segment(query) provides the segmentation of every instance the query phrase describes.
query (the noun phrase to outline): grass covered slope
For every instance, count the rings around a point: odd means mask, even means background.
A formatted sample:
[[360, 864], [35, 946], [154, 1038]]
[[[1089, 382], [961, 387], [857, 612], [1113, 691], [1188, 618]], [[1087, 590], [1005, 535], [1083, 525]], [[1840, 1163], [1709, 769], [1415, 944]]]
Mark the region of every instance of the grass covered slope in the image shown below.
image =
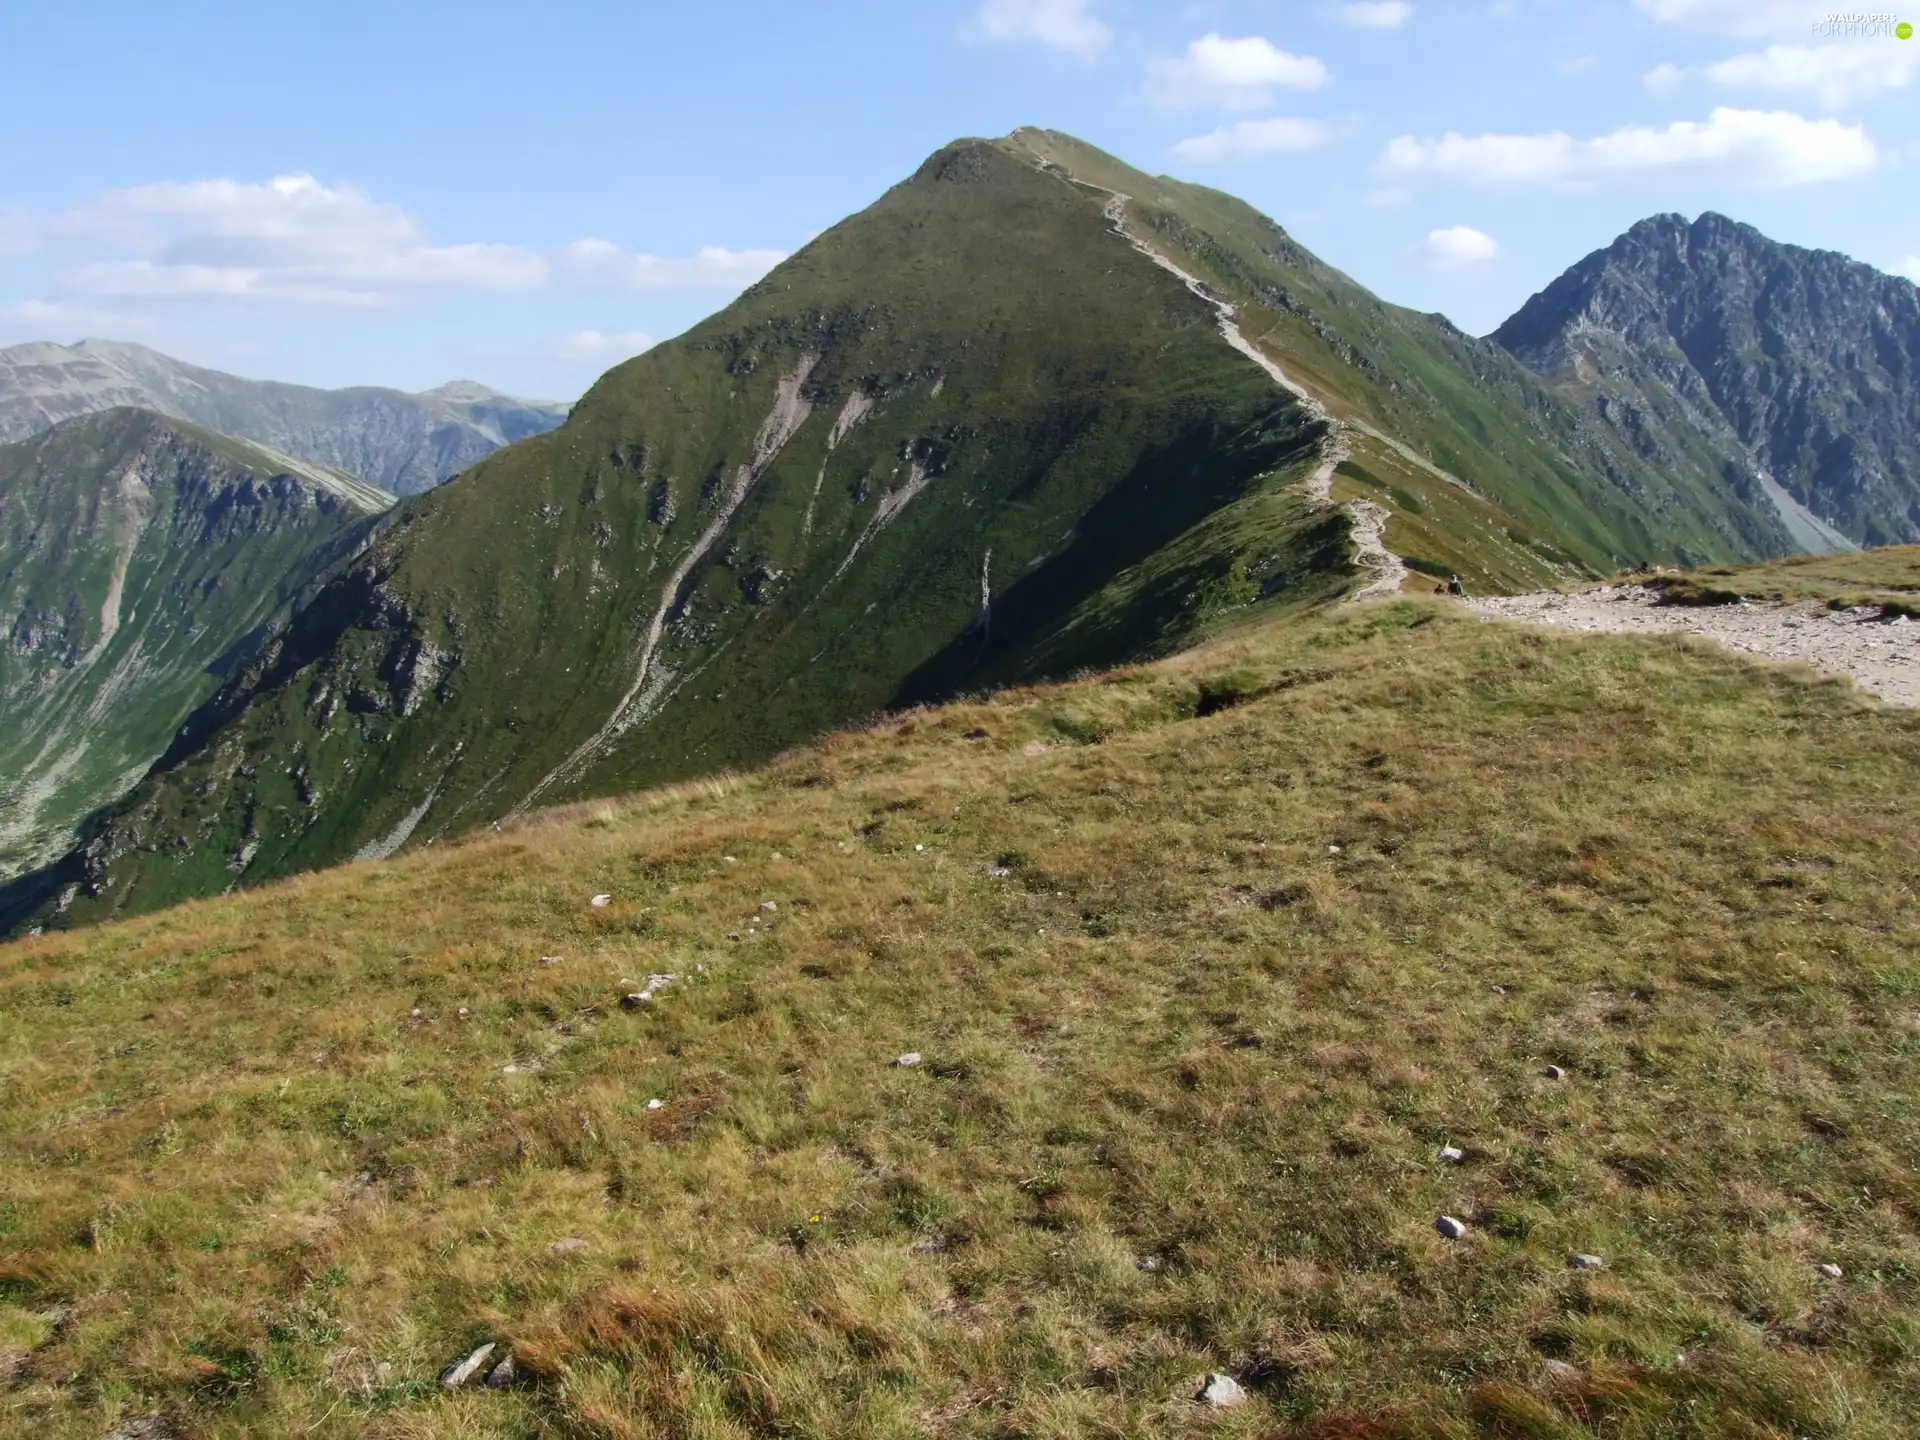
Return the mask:
[[[1913, 998], [1920, 980], [1911, 862], [1920, 718], [1681, 642], [1555, 636], [1471, 621], [1435, 602], [1402, 602], [1240, 632], [1156, 665], [910, 716], [792, 753], [764, 771], [538, 817], [503, 834], [0, 950], [0, 1347], [11, 1348], [4, 1426], [56, 1438], [155, 1413], [180, 1433], [595, 1436], [1189, 1434], [1202, 1371], [1236, 1374], [1253, 1399], [1207, 1428], [1222, 1435], [1901, 1436], [1920, 1418]], [[440, 1367], [488, 1340], [512, 1350], [522, 1385], [441, 1393]], [[665, 973], [683, 977], [631, 1012], [618, 997]]]
[[1886, 619], [1901, 615], [1920, 619], [1920, 546], [1897, 546], [1853, 554], [1827, 554], [1745, 566], [1721, 567], [1681, 574], [1658, 573], [1648, 582], [1659, 586], [1671, 603], [1706, 605], [1733, 603], [1744, 599], [1798, 604], [1813, 601], [1836, 610], [1878, 606]]
[[[987, 141], [951, 145], [867, 210], [827, 232], [712, 320], [603, 376], [560, 431], [523, 442], [415, 502], [206, 713], [160, 772], [25, 899], [39, 922], [70, 923], [153, 905], [466, 831], [526, 807], [746, 764], [915, 694], [945, 694], [1041, 666], [1036, 640], [1120, 576], [1243, 499], [1300, 481], [1313, 466], [1326, 427], [1219, 336], [1212, 308], [1113, 233], [1096, 198]], [[1351, 577], [1345, 545], [1302, 539], [1333, 517], [1312, 506], [1271, 512], [1229, 552], [1193, 554], [1187, 589], [1162, 598], [1145, 627], [1112, 626], [1056, 658], [1060, 665], [1102, 664], [1176, 643], [1207, 617], [1188, 596], [1241, 563], [1288, 577], [1287, 605], [1329, 598]], [[70, 888], [73, 908], [56, 917], [44, 897]]]
[[1628, 563], [1705, 563], [1791, 553], [1798, 548], [1760, 489], [1723, 478], [1718, 457], [1696, 466], [1664, 454], [1650, 458], [1493, 342], [1465, 335], [1441, 317], [1387, 304], [1297, 243], [1279, 225], [1239, 199], [1210, 188], [1146, 174], [1062, 132], [1023, 127], [1007, 139], [1008, 146], [1098, 187], [1128, 194], [1132, 229], [1237, 305], [1243, 333], [1339, 417], [1401, 455], [1462, 480], [1511, 517], [1504, 523], [1603, 574]]
[[70, 420], [32, 439], [0, 446], [0, 775], [0, 879], [52, 858], [71, 844], [76, 822], [126, 791], [166, 749], [179, 725], [273, 623], [282, 622], [298, 594], [357, 545], [393, 498], [353, 477], [145, 411], [122, 408]]

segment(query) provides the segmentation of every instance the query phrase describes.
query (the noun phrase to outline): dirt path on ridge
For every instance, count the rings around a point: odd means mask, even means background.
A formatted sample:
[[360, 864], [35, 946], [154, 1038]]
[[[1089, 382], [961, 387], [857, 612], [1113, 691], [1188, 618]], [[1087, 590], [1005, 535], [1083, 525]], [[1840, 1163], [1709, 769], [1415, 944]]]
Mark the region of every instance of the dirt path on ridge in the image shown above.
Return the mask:
[[1688, 633], [1716, 640], [1732, 651], [1770, 660], [1803, 662], [1825, 673], [1850, 675], [1861, 688], [1894, 705], [1920, 707], [1920, 622], [1905, 618], [1880, 620], [1877, 610], [1830, 611], [1816, 604], [1739, 603], [1715, 606], [1663, 605], [1653, 589], [1640, 585], [1616, 585], [1570, 594], [1548, 591], [1509, 597], [1472, 598], [1463, 603], [1481, 615], [1588, 632], [1621, 633]]

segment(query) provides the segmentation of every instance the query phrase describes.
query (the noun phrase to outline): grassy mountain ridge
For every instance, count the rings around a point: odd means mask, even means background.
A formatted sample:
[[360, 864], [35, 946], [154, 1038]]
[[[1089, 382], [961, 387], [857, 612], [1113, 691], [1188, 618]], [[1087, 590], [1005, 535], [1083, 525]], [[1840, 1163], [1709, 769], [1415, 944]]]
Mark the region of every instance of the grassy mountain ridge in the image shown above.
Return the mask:
[[8, 628], [0, 668], [0, 874], [11, 874], [67, 848], [76, 822], [125, 791], [166, 748], [178, 726], [272, 625], [283, 621], [301, 591], [363, 540], [371, 520], [393, 501], [363, 481], [147, 412], [120, 408], [66, 422], [30, 440], [0, 446], [0, 618]]
[[1657, 558], [1682, 564], [1790, 553], [1797, 548], [1763, 495], [1738, 493], [1721, 484], [1717, 469], [1698, 472], [1652, 464], [1494, 344], [1464, 335], [1443, 318], [1388, 305], [1298, 244], [1276, 223], [1233, 196], [1166, 177], [1152, 177], [1059, 132], [1022, 129], [1009, 142], [1085, 182], [1130, 195], [1134, 228], [1239, 305], [1242, 329], [1336, 416], [1372, 430], [1374, 443], [1448, 472], [1509, 513], [1517, 523], [1601, 573]]
[[[203, 742], [94, 832], [57, 881], [80, 886], [71, 918], [205, 892], [247, 851], [249, 881], [447, 834], [541, 803], [749, 762], [895, 701], [914, 675], [972, 634], [990, 636], [995, 663], [1019, 671], [1023, 632], [993, 606], [1041, 595], [1022, 627], [1064, 612], [1225, 505], [1310, 467], [1322, 428], [1257, 368], [1219, 343], [1211, 309], [1112, 235], [1098, 204], [994, 145], [951, 146], [865, 212], [822, 236], [720, 315], [603, 377], [562, 429], [501, 452], [452, 485], [409, 503], [388, 530], [213, 707]], [[1348, 557], [1339, 542], [1307, 547], [1316, 567], [1279, 604], [1336, 592]], [[1286, 549], [1292, 528], [1326, 519], [1283, 506], [1246, 543]], [[1112, 662], [1130, 641], [1075, 651], [1073, 664]], [[1162, 620], [1173, 635], [1197, 622], [1180, 595]]]
[[[1409, 601], [1248, 626], [1161, 663], [913, 714], [797, 750], [764, 770], [551, 813], [457, 843], [0, 950], [0, 1427], [64, 1438], [138, 1422], [184, 1434], [1097, 1436], [1462, 1436], [1895, 1440], [1920, 1418], [1911, 1002], [1920, 973], [1910, 858], [1920, 721], [1829, 683], [1677, 640], [1540, 634]], [[483, 1342], [516, 1359], [519, 1384], [442, 1392], [433, 1377]], [[1207, 1370], [1239, 1377], [1250, 1402], [1206, 1416], [1190, 1398]], [[678, 975], [651, 1003], [620, 1005], [652, 973]]]
[[[551, 802], [757, 762], [809, 736], [892, 706], [1157, 654], [1272, 607], [1307, 609], [1350, 588], [1354, 546], [1338, 503], [1366, 501], [1390, 511], [1387, 534], [1429, 586], [1457, 578], [1474, 591], [1526, 588], [1634, 563], [1763, 555], [1791, 548], [1777, 517], [1694, 477], [1659, 474], [1500, 349], [1377, 301], [1230, 196], [1144, 176], [1068, 137], [1024, 129], [1001, 141], [957, 141], [865, 211], [818, 238], [715, 317], [601, 378], [561, 429], [493, 456], [447, 490], [410, 503], [379, 542], [202, 714], [164, 767], [53, 870], [0, 899], [10, 923], [47, 923], [49, 896], [72, 894], [71, 922], [153, 905], [356, 857], [375, 858]], [[1305, 388], [1303, 401], [1225, 341], [1223, 303], [1252, 347]], [[1343, 451], [1327, 501], [1304, 482]]]
[[471, 382], [456, 382], [419, 395], [368, 385], [337, 390], [246, 379], [180, 361], [134, 343], [87, 339], [72, 347], [36, 342], [0, 349], [0, 441], [18, 439], [75, 416], [126, 405], [162, 413], [360, 477], [396, 495], [425, 491], [500, 447], [561, 423], [566, 406], [512, 398]]

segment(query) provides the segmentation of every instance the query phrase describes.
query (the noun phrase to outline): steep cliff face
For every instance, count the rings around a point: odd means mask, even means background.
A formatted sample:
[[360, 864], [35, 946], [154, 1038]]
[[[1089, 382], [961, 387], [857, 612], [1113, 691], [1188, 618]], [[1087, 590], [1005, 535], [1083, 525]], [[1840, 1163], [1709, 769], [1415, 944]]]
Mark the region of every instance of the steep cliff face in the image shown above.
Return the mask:
[[1649, 462], [1715, 469], [1729, 486], [1771, 496], [1804, 549], [1920, 539], [1920, 293], [1913, 284], [1839, 255], [1776, 243], [1749, 226], [1709, 212], [1691, 223], [1676, 215], [1652, 216], [1569, 270], [1501, 326], [1491, 338], [1588, 406]]
[[224, 673], [286, 616], [304, 587], [351, 551], [392, 498], [355, 479], [143, 411], [118, 409], [66, 422], [30, 440], [0, 447], [0, 810], [0, 877], [66, 848], [77, 820], [126, 791], [165, 750], [182, 720], [217, 688]]
[[457, 382], [420, 395], [371, 386], [334, 390], [246, 379], [188, 364], [135, 344], [88, 339], [73, 347], [36, 343], [0, 350], [0, 441], [23, 438], [67, 418], [120, 406], [137, 407], [186, 420], [318, 464], [346, 471], [396, 495], [424, 492], [503, 446], [553, 428], [564, 420], [567, 406], [511, 398], [470, 382]]

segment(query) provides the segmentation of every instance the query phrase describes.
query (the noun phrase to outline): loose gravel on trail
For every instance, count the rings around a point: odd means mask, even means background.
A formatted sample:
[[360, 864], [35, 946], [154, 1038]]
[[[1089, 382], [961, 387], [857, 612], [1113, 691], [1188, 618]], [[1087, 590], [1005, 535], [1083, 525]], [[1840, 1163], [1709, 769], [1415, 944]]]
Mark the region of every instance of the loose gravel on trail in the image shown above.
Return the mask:
[[1485, 616], [1592, 632], [1637, 633], [1690, 633], [1721, 641], [1728, 649], [1776, 661], [1800, 661], [1828, 673], [1850, 675], [1858, 686], [1897, 706], [1920, 706], [1920, 623], [1907, 618], [1881, 619], [1877, 609], [1830, 611], [1821, 606], [1748, 602], [1711, 606], [1662, 605], [1658, 591], [1642, 585], [1619, 585], [1568, 594], [1548, 592], [1467, 600], [1469, 607]]

